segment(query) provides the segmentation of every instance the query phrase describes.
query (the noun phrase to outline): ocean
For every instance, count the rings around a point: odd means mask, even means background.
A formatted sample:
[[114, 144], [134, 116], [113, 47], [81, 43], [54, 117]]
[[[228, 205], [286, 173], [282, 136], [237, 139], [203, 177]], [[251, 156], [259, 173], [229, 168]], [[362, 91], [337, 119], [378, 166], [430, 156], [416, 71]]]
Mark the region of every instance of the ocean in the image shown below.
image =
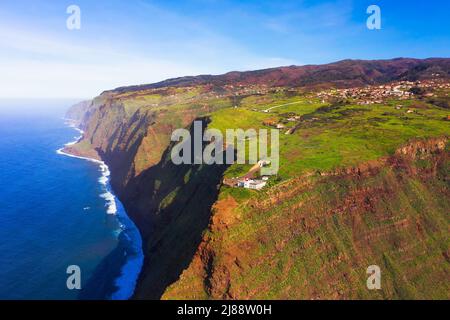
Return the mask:
[[[132, 294], [143, 262], [142, 242], [137, 228], [127, 216], [122, 204], [114, 196], [109, 184], [109, 171], [107, 166], [101, 163], [67, 156], [57, 151], [65, 144], [77, 139], [81, 133], [67, 125], [63, 118], [64, 112], [72, 102], [59, 100], [45, 101], [10, 101], [0, 101], [0, 240], [0, 299], [128, 299]], [[81, 289], [69, 289], [67, 285], [67, 268], [72, 265], [79, 266]]]

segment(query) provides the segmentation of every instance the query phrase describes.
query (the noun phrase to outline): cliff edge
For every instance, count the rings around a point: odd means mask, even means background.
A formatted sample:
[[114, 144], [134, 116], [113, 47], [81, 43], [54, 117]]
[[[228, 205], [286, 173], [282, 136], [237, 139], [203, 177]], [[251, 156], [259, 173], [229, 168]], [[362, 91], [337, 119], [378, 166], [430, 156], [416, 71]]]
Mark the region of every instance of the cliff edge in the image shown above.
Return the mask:
[[[86, 132], [80, 142], [67, 148], [70, 153], [104, 159], [112, 172], [111, 185], [143, 236], [145, 260], [134, 297], [140, 299], [354, 299], [449, 298], [448, 274], [450, 270], [449, 251], [449, 134], [450, 59], [396, 59], [384, 61], [345, 61], [323, 66], [287, 67], [240, 73], [235, 72], [219, 76], [203, 76], [174, 79], [156, 84], [114, 89], [72, 108], [67, 114]], [[259, 191], [223, 185], [223, 179], [241, 176], [248, 171], [249, 165], [175, 165], [171, 160], [171, 133], [178, 128], [192, 129], [193, 120], [203, 121], [204, 128], [280, 129], [280, 171], [270, 178], [266, 187]], [[382, 289], [371, 291], [366, 288], [366, 268], [378, 264], [382, 273]]]

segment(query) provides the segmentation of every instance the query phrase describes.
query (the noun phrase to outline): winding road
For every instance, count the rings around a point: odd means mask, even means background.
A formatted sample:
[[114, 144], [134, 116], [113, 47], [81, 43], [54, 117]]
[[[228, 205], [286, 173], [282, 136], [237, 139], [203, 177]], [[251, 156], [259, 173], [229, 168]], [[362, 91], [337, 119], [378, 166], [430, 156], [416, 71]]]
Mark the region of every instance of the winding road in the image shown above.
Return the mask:
[[285, 106], [290, 105], [296, 104], [302, 102], [301, 100], [299, 101], [293, 102], [279, 105], [273, 106], [267, 109], [266, 109], [262, 111], [267, 113], [271, 111], [270, 110], [281, 107]]

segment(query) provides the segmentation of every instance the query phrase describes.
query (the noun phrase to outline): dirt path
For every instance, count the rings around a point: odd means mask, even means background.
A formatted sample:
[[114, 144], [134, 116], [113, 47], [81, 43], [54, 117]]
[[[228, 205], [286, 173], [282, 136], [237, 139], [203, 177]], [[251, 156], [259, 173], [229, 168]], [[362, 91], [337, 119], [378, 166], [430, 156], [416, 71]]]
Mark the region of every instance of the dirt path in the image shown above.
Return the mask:
[[257, 163], [249, 169], [249, 170], [245, 175], [235, 178], [227, 178], [223, 180], [223, 183], [230, 186], [235, 186], [236, 183], [241, 180], [246, 179], [251, 179], [253, 178], [255, 174], [260, 168], [259, 164]]
[[260, 169], [260, 167], [258, 163], [251, 167], [248, 172], [243, 176], [240, 178], [250, 178], [248, 179], [253, 178], [254, 174]]
[[297, 102], [293, 102], [279, 105], [273, 106], [267, 109], [263, 110], [263, 112], [268, 112], [266, 113], [270, 112], [270, 110], [281, 107], [285, 106], [290, 105], [296, 104], [301, 102], [303, 101], [295, 101]]

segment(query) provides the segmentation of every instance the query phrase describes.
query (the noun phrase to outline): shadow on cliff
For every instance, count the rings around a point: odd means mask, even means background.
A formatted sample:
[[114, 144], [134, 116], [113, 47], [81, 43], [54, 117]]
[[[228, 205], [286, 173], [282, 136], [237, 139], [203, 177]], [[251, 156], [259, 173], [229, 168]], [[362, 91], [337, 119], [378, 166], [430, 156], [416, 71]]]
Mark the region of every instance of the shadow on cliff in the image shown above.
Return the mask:
[[[154, 121], [153, 115], [148, 113], [142, 114], [138, 109], [125, 125], [117, 126], [117, 128], [109, 139], [109, 142], [105, 151], [104, 151], [97, 147], [96, 150], [100, 156], [107, 164], [110, 170], [113, 174], [111, 176], [111, 184], [115, 192], [120, 196], [128, 181], [129, 176], [133, 174], [134, 166], [133, 164], [142, 141], [147, 133], [150, 123]], [[126, 130], [123, 128], [134, 128], [130, 131]], [[118, 140], [122, 143], [117, 143]]]
[[[119, 196], [122, 200], [128, 213], [138, 226], [143, 237], [145, 259], [134, 297], [140, 299], [159, 299], [169, 285], [178, 279], [184, 269], [188, 267], [202, 238], [202, 233], [208, 226], [211, 213], [211, 207], [217, 199], [218, 191], [224, 171], [228, 169], [226, 165], [175, 165], [170, 159], [173, 144], [167, 148], [158, 164], [146, 170], [130, 181]], [[208, 120], [202, 119], [205, 125]]]

